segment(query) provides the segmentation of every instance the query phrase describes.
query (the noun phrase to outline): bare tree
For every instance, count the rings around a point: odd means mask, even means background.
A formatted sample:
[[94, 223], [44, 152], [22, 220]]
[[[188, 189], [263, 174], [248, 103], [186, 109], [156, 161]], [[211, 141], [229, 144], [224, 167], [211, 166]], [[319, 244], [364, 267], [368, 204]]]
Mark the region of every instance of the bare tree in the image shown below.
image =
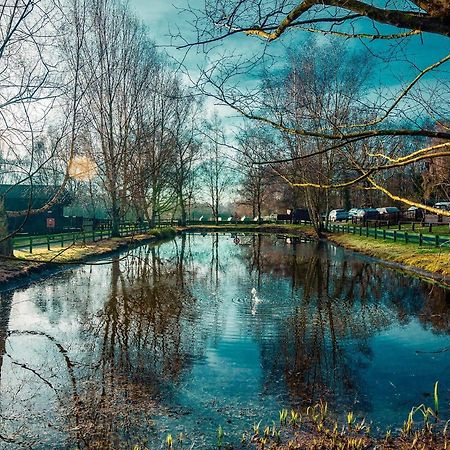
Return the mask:
[[59, 126], [58, 135], [48, 147], [40, 145], [39, 136], [44, 130], [47, 116], [52, 109], [61, 107], [56, 101], [62, 94], [61, 84], [57, 77], [61, 61], [50, 50], [55, 46], [59, 31], [58, 23], [61, 18], [61, 12], [52, 1], [42, 0], [17, 0], [4, 3], [0, 11], [0, 146], [4, 172], [3, 181], [11, 184], [25, 184], [30, 186], [30, 195], [28, 209], [21, 211], [4, 211], [4, 196], [8, 194], [9, 190], [4, 193], [0, 203], [1, 236], [0, 245], [0, 254], [8, 256], [12, 255], [12, 243], [10, 238], [20, 229], [8, 230], [7, 217], [22, 217], [24, 224], [29, 215], [40, 213], [48, 209], [59, 199], [69, 178], [67, 170], [61, 178], [59, 187], [44, 206], [33, 210], [33, 182], [42, 176], [42, 172], [48, 169], [48, 164], [57, 157], [61, 158], [62, 145], [70, 134], [70, 113], [63, 114]]
[[139, 150], [136, 138], [136, 119], [141, 104], [145, 97], [156, 52], [143, 26], [120, 1], [112, 0], [97, 0], [90, 3], [87, 12], [87, 22], [85, 44], [82, 49], [83, 69], [80, 83], [85, 93], [84, 104], [90, 123], [87, 131], [91, 133], [90, 140], [92, 144], [89, 156], [96, 162], [104, 191], [108, 193], [113, 235], [118, 236], [121, 217], [123, 217], [134, 176], [130, 162], [134, 153]]
[[207, 191], [207, 201], [212, 213], [215, 222], [218, 223], [220, 206], [224, 196], [229, 188], [232, 181], [232, 173], [230, 170], [228, 161], [224, 152], [225, 151], [221, 144], [225, 139], [223, 125], [218, 116], [214, 114], [213, 118], [207, 125], [207, 129], [205, 133], [204, 151], [206, 160], [202, 163], [201, 170], [205, 188]]
[[141, 215], [145, 215], [151, 226], [155, 226], [161, 215], [171, 210], [176, 203], [176, 194], [172, 181], [172, 174], [175, 161], [175, 142], [172, 131], [176, 125], [176, 107], [177, 99], [173, 94], [178, 88], [180, 81], [177, 76], [173, 74], [173, 69], [167, 62], [162, 60], [155, 69], [151, 78], [146, 100], [142, 104], [139, 113], [137, 131], [137, 138], [140, 148], [134, 159], [135, 168], [134, 172], [135, 200], [140, 205]]
[[185, 226], [188, 215], [188, 207], [191, 203], [199, 161], [201, 149], [198, 139], [197, 132], [198, 128], [197, 119], [197, 114], [200, 107], [198, 102], [188, 90], [180, 85], [174, 95], [176, 99], [174, 107], [175, 121], [172, 133], [175, 152], [174, 165], [172, 174], [173, 180], [173, 184], [177, 198], [177, 205], [180, 212], [180, 224]]
[[240, 182], [241, 186], [239, 193], [240, 202], [252, 208], [252, 213], [253, 217], [257, 217], [258, 223], [262, 223], [263, 212], [263, 208], [268, 206], [269, 200], [274, 197], [275, 192], [274, 173], [273, 168], [258, 163], [266, 159], [273, 154], [277, 144], [272, 133], [262, 127], [251, 126], [248, 124], [237, 137], [238, 144], [237, 163], [237, 170], [241, 176]]
[[[275, 51], [275, 56], [270, 54], [271, 45], [286, 35], [288, 30], [302, 32], [357, 39], [371, 52], [375, 41], [386, 40], [399, 44], [406, 39], [415, 39], [424, 32], [439, 34], [445, 40], [450, 32], [450, 3], [446, 0], [397, 2], [385, 1], [380, 2], [336, 0], [323, 1], [315, 0], [294, 1], [282, 0], [271, 2], [241, 0], [231, 1], [207, 0], [203, 9], [188, 8], [187, 14], [191, 14], [197, 38], [191, 42], [185, 38], [179, 47], [184, 49], [198, 44], [210, 57], [208, 65], [201, 75], [198, 86], [204, 93], [212, 96], [249, 119], [256, 120], [293, 136], [314, 143], [316, 139], [324, 142], [323, 153], [333, 153], [356, 142], [366, 141], [366, 147], [372, 155], [365, 165], [357, 165], [353, 175], [342, 182], [328, 184], [313, 183], [300, 179], [298, 184], [327, 190], [355, 186], [377, 190], [392, 200], [419, 207], [431, 212], [447, 214], [416, 199], [405, 197], [390, 188], [383, 182], [398, 170], [411, 165], [420, 164], [431, 158], [450, 156], [450, 134], [447, 126], [437, 129], [436, 123], [443, 124], [449, 116], [445, 105], [450, 94], [448, 82], [445, 78], [439, 82], [439, 96], [434, 83], [425, 84], [425, 78], [433, 75], [438, 76], [443, 67], [450, 59], [449, 54], [424, 67], [418, 61], [412, 60], [410, 65], [416, 72], [396, 93], [390, 93], [387, 86], [380, 87], [381, 94], [374, 100], [360, 92], [359, 99], [371, 112], [360, 117], [353, 115], [345, 120], [321, 128], [310, 122], [292, 124], [286, 123], [286, 111], [283, 107], [275, 111], [266, 109], [264, 91], [258, 88], [241, 86], [244, 74], [255, 70], [263, 63], [278, 68], [280, 58], [278, 47]], [[244, 39], [258, 38], [267, 42], [250, 55], [217, 54], [217, 42], [232, 35], [240, 35]], [[435, 141], [421, 142], [421, 146], [412, 149], [410, 145], [403, 146], [410, 149], [409, 154], [392, 155], [393, 137], [401, 137], [413, 143], [419, 137]], [[383, 142], [382, 151], [370, 152], [375, 142]], [[434, 120], [417, 120], [420, 116]], [[302, 155], [303, 160], [309, 159], [310, 155]], [[380, 23], [391, 27], [379, 27]]]

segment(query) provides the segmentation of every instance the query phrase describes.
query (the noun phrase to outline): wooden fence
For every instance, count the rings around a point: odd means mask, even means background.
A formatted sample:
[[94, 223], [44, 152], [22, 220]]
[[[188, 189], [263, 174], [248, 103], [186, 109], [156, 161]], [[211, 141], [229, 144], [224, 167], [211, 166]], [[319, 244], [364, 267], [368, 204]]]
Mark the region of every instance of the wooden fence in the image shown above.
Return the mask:
[[418, 244], [419, 246], [428, 245], [436, 247], [450, 247], [450, 236], [440, 235], [432, 235], [421, 233], [409, 232], [405, 230], [403, 231], [400, 229], [374, 228], [367, 226], [361, 226], [337, 224], [329, 224], [327, 231], [333, 233], [345, 233], [385, 240], [390, 239], [395, 242], [414, 243]]
[[[27, 236], [16, 236], [13, 240], [13, 248], [16, 250], [28, 251], [29, 253], [33, 253], [33, 249], [37, 248], [50, 250], [56, 247], [61, 248], [77, 243], [85, 244], [91, 242], [96, 242], [101, 240], [110, 238], [112, 235], [112, 228], [99, 227], [99, 229], [90, 231], [77, 231], [53, 234], [35, 236], [31, 235]], [[149, 231], [148, 224], [128, 224], [121, 224], [119, 228], [119, 235], [125, 237]]]

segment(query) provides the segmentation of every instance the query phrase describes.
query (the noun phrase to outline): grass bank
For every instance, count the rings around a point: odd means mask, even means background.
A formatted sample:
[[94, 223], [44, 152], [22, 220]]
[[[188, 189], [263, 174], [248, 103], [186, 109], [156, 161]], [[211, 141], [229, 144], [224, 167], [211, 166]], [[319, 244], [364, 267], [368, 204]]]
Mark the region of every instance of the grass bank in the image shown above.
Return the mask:
[[387, 241], [370, 237], [359, 236], [350, 234], [328, 234], [326, 239], [347, 249], [354, 251], [392, 263], [399, 268], [403, 268], [415, 272], [419, 275], [450, 284], [450, 250], [446, 248], [420, 247], [416, 244], [407, 244], [399, 242]]
[[140, 244], [150, 242], [154, 242], [174, 237], [178, 232], [173, 228], [162, 228], [160, 229], [155, 229], [145, 233], [132, 236], [106, 239], [100, 241], [88, 243], [76, 243], [60, 248], [49, 250], [45, 247], [33, 249], [33, 253], [20, 250], [14, 250], [14, 258], [0, 258], [0, 285], [14, 280], [28, 276], [34, 273], [43, 271], [56, 265], [69, 264], [78, 264], [83, 263], [92, 257], [102, 256]]

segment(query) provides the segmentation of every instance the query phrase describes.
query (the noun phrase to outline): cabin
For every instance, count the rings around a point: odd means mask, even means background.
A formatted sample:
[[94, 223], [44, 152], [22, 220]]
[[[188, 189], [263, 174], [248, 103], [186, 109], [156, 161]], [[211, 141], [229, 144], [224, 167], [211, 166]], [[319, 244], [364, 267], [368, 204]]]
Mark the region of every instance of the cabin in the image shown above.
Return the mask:
[[[20, 230], [20, 233], [35, 234], [43, 234], [51, 232], [62, 232], [66, 225], [66, 220], [63, 214], [63, 208], [71, 202], [71, 195], [65, 190], [59, 197], [56, 203], [46, 211], [38, 214], [25, 215], [18, 217], [8, 217], [8, 227], [10, 231]], [[37, 185], [28, 185], [18, 184], [14, 185], [6, 184], [0, 184], [0, 198], [4, 203], [4, 207], [6, 211], [25, 211], [29, 209], [39, 209], [46, 205], [54, 196], [58, 192], [59, 186]]]

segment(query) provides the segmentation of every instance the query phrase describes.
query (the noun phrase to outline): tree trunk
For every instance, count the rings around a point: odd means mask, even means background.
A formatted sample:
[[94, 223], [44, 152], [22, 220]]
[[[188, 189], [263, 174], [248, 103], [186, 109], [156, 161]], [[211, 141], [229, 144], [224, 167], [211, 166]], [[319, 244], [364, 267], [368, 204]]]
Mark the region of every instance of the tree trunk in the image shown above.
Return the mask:
[[[9, 233], [7, 219], [6, 211], [5, 211], [3, 202], [0, 202], [0, 239], [6, 237]], [[12, 238], [8, 238], [0, 242], [0, 255], [2, 256], [13, 257], [13, 245]]]
[[111, 232], [112, 237], [120, 237], [120, 209], [118, 205], [117, 199], [113, 196], [112, 203], [111, 224], [112, 231]]
[[187, 219], [186, 208], [184, 199], [180, 196], [180, 210], [181, 214], [180, 223], [181, 226], [186, 226]]

